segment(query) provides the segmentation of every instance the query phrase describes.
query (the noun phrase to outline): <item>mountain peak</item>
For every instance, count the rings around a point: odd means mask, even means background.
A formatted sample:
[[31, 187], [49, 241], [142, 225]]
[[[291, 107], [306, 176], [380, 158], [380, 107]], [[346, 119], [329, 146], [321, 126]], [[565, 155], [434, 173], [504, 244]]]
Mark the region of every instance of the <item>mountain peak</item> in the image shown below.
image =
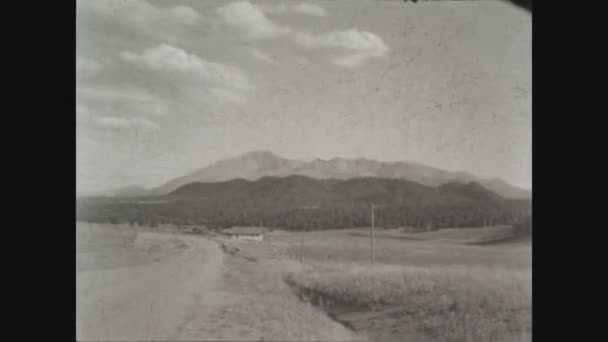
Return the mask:
[[438, 188], [451, 191], [456, 191], [462, 194], [466, 194], [468, 196], [479, 199], [484, 199], [488, 200], [491, 199], [495, 199], [499, 197], [499, 195], [491, 191], [478, 182], [472, 181], [467, 183], [455, 182], [451, 182], [444, 184]]
[[303, 161], [284, 158], [268, 150], [254, 150], [232, 158], [221, 160], [207, 167], [195, 171], [187, 175], [175, 179], [153, 190], [157, 194], [166, 194], [185, 184], [193, 182], [220, 182], [237, 178], [241, 178], [252, 181], [268, 176], [273, 177], [283, 177], [293, 175], [307, 176], [316, 179], [347, 179], [361, 177], [371, 177], [395, 179], [401, 179], [434, 187], [453, 182], [466, 184], [472, 181], [477, 182], [479, 186], [471, 186], [465, 187], [472, 193], [483, 194], [482, 187], [503, 197], [514, 198], [530, 198], [530, 192], [523, 189], [518, 189], [503, 181], [489, 180], [480, 178], [466, 172], [450, 172], [411, 162], [385, 162], [361, 158], [348, 158], [336, 157], [329, 159], [318, 158], [308, 161]]
[[267, 150], [255, 150], [257, 151], [252, 151], [244, 153], [239, 157], [246, 157], [265, 158], [281, 158], [272, 152]]

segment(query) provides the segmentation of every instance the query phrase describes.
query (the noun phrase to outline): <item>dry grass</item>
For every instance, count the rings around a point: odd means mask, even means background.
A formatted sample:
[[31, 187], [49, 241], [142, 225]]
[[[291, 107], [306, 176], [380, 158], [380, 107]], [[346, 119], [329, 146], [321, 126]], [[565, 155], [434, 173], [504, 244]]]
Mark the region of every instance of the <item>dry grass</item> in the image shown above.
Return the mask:
[[76, 229], [77, 234], [76, 249], [76, 272], [117, 268], [147, 264], [166, 256], [177, 254], [186, 247], [179, 239], [159, 239], [153, 234], [147, 233], [126, 225], [113, 225], [78, 222]]
[[[376, 265], [372, 270], [369, 266], [369, 240], [366, 229], [314, 232], [305, 234], [304, 264], [297, 263], [300, 250], [300, 233], [273, 232], [265, 242], [224, 242], [239, 249], [238, 255], [225, 254], [225, 271], [222, 282], [226, 305], [215, 314], [213, 326], [218, 336], [228, 340], [307, 341], [351, 341], [365, 339], [359, 332], [364, 332], [377, 340], [390, 341], [516, 341], [528, 340], [531, 327], [531, 271], [530, 262], [531, 248], [529, 244], [512, 244], [492, 246], [473, 246], [462, 243], [476, 238], [483, 230], [454, 231], [417, 234], [389, 231], [379, 231], [376, 243]], [[320, 309], [298, 299], [284, 281], [285, 277], [302, 288], [313, 290], [327, 298], [349, 303], [361, 313], [360, 317], [348, 316], [357, 323], [357, 335], [329, 318]], [[103, 234], [111, 233], [112, 245], [122, 240], [112, 232], [104, 229]], [[371, 312], [380, 313], [372, 319], [364, 315]], [[85, 250], [80, 250], [79, 259], [86, 261], [83, 257]], [[147, 247], [145, 258], [149, 259], [151, 251]]]
[[[358, 331], [364, 331], [377, 340], [388, 341], [414, 340], [421, 341], [515, 341], [530, 340], [531, 320], [531, 245], [527, 243], [515, 243], [486, 246], [469, 245], [468, 242], [503, 233], [504, 229], [498, 227], [494, 229], [472, 229], [465, 231], [449, 230], [418, 234], [378, 230], [376, 244], [376, 266], [370, 270], [370, 243], [367, 229], [332, 230], [304, 233], [304, 264], [297, 263], [300, 252], [301, 232], [273, 232], [265, 243], [239, 243], [239, 253], [254, 256], [260, 260], [290, 260], [282, 264], [291, 265], [290, 269], [282, 268], [287, 278], [299, 287], [315, 291], [328, 301], [347, 303], [358, 313], [342, 315], [338, 318], [352, 323]], [[332, 303], [324, 309], [331, 312]]]
[[412, 329], [441, 341], [501, 341], [510, 340], [531, 330], [531, 273], [529, 269], [494, 269], [485, 267], [465, 266], [448, 267], [442, 266], [426, 267], [379, 265], [373, 268], [354, 264], [324, 264], [310, 265], [301, 271], [291, 272], [288, 278], [303, 288], [313, 290], [327, 297], [351, 303], [355, 306], [380, 309], [389, 307], [393, 309], [388, 314], [395, 316], [405, 325], [410, 324]]
[[225, 290], [239, 295], [234, 303], [218, 314], [224, 317], [230, 317], [230, 325], [247, 330], [242, 332], [254, 340], [273, 341], [351, 341], [364, 340], [328, 318], [323, 312], [309, 304], [299, 300], [283, 281], [282, 265], [250, 262], [242, 258], [227, 255], [225, 259], [226, 271], [223, 282], [226, 286]]
[[[377, 230], [375, 244], [375, 260], [380, 264], [392, 264], [418, 266], [432, 266], [436, 265], [453, 266], [461, 265], [516, 268], [527, 267], [531, 264], [531, 244], [506, 244], [490, 246], [469, 245], [469, 242], [493, 236], [500, 233], [500, 229], [476, 229], [470, 228], [463, 232], [451, 229], [434, 232], [420, 233], [408, 233], [393, 231]], [[369, 229], [363, 228], [356, 229], [330, 230], [304, 233], [304, 262], [339, 262], [367, 264], [370, 259], [370, 244]], [[283, 247], [285, 256], [294, 259], [299, 259], [302, 233], [270, 233], [268, 243]]]

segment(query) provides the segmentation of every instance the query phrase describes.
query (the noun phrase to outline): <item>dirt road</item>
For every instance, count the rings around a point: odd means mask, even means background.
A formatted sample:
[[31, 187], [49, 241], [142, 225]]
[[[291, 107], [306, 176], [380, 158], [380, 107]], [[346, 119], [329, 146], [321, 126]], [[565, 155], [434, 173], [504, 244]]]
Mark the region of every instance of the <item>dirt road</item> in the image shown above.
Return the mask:
[[[195, 236], [139, 230], [135, 235], [129, 227], [83, 224], [78, 228], [77, 256], [77, 340], [82, 341], [276, 341], [346, 341], [361, 340], [347, 329], [329, 318], [321, 311], [302, 301], [283, 283], [283, 264], [259, 262], [245, 254], [224, 253], [217, 243], [228, 243], [221, 239], [216, 242]], [[245, 253], [247, 248], [268, 252], [267, 244], [252, 242], [237, 245]]]
[[[180, 236], [179, 240], [183, 241], [187, 246], [182, 246], [181, 252], [170, 256], [162, 257], [142, 265], [95, 270], [77, 273], [77, 339], [82, 341], [91, 340], [100, 341], [187, 340], [190, 329], [195, 328], [199, 335], [205, 336], [205, 326], [192, 327], [193, 322], [204, 322], [210, 314], [217, 311], [224, 299], [213, 296], [222, 268], [223, 254], [215, 242], [196, 237]], [[158, 240], [159, 244], [173, 236], [165, 234], [146, 233], [148, 241]]]

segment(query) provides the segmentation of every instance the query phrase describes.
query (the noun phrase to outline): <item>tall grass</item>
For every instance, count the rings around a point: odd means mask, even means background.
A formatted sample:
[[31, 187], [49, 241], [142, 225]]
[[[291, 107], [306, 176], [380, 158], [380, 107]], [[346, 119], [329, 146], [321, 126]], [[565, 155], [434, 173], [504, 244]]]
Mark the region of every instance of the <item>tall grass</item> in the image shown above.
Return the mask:
[[476, 266], [436, 266], [426, 267], [383, 265], [378, 265], [373, 268], [355, 264], [331, 264], [325, 263], [311, 266], [289, 273], [288, 279], [301, 287], [360, 307], [377, 308], [397, 307], [402, 309], [397, 313], [405, 324], [414, 322], [412, 328], [419, 332], [442, 341], [499, 341], [512, 340], [513, 336], [520, 336], [531, 329], [531, 269], [507, 269]]
[[224, 290], [239, 294], [243, 297], [237, 299], [233, 305], [229, 305], [221, 314], [230, 318], [234, 328], [245, 327], [250, 331], [246, 335], [260, 341], [358, 341], [365, 339], [352, 333], [337, 323], [328, 318], [323, 312], [311, 305], [300, 301], [283, 281], [281, 265], [246, 261], [246, 259], [233, 256], [225, 257], [226, 272], [223, 283], [228, 285]]

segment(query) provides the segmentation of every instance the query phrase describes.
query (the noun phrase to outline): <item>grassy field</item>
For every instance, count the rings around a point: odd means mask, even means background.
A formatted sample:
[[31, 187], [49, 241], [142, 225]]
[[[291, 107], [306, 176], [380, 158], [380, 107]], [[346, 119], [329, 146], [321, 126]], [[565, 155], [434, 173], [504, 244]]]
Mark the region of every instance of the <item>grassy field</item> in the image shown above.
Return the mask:
[[[228, 240], [209, 233], [207, 237], [231, 247], [225, 248], [219, 287], [212, 295], [220, 298], [207, 321], [201, 322], [206, 334], [233, 340], [351, 340], [439, 342], [444, 341], [531, 341], [531, 242], [509, 241], [510, 227], [491, 227], [486, 228], [451, 229], [430, 232], [412, 233], [396, 230], [376, 230], [374, 268], [370, 267], [370, 248], [369, 229], [362, 228], [318, 231], [306, 233], [275, 231], [268, 234], [265, 242], [252, 242]], [[85, 229], [77, 230], [78, 270], [120, 268], [146, 264], [181, 252], [183, 248], [178, 239], [146, 239], [142, 227], [85, 225]], [[176, 227], [155, 227], [152, 231], [173, 231]], [[302, 238], [304, 242], [303, 264], [299, 262]], [[493, 240], [504, 241], [491, 244], [476, 244]]]
[[275, 261], [284, 278], [301, 297], [312, 302], [357, 332], [362, 332], [379, 341], [400, 341], [406, 339], [417, 341], [531, 341], [531, 242], [507, 242], [490, 245], [476, 245], [471, 243], [503, 238], [509, 235], [510, 227], [495, 227], [487, 229], [464, 229], [417, 233], [406, 233], [395, 230], [376, 232], [376, 264], [370, 268], [370, 242], [368, 229], [332, 230], [304, 233], [304, 264], [298, 263], [302, 233], [276, 231], [269, 234], [266, 243], [237, 243], [240, 254], [256, 257], [259, 262]]
[[350, 306], [340, 318], [349, 322], [354, 328], [375, 333], [384, 340], [398, 339], [405, 334], [416, 334], [440, 341], [506, 341], [517, 340], [531, 331], [531, 273], [525, 270], [500, 270], [483, 267], [467, 266], [448, 267], [444, 266], [427, 267], [378, 265], [372, 269], [355, 264], [317, 265], [308, 270], [290, 273], [287, 278], [298, 286], [301, 292], [316, 296], [317, 301], [324, 300], [331, 311], [332, 301], [336, 301], [343, 306]]
[[[229, 324], [241, 332], [239, 340], [278, 341], [363, 341], [368, 340], [361, 334], [356, 334], [328, 318], [322, 310], [298, 299], [283, 280], [283, 271], [290, 268], [286, 263], [281, 267], [263, 260], [253, 261], [235, 256], [226, 256], [225, 261], [225, 271], [222, 281], [224, 285], [223, 290], [229, 294], [226, 307], [215, 314], [218, 324]], [[291, 268], [298, 266], [292, 264]]]
[[[410, 265], [415, 266], [460, 265], [521, 268], [531, 266], [531, 243], [500, 243], [489, 246], [483, 245], [475, 245], [474, 243], [487, 240], [508, 234], [510, 227], [488, 228], [447, 229], [439, 231], [420, 233], [406, 233], [394, 230], [376, 230], [374, 247], [375, 261], [380, 264]], [[303, 259], [310, 262], [341, 262], [363, 264], [370, 263], [371, 246], [369, 229], [357, 229], [331, 230], [301, 233], [287, 232], [274, 232], [268, 235], [268, 243], [283, 248], [287, 257], [296, 259], [300, 257], [302, 235], [304, 240]]]
[[153, 262], [161, 258], [178, 253], [185, 247], [178, 239], [169, 239], [160, 243], [155, 239], [150, 239], [139, 233], [142, 229], [137, 229], [128, 225], [117, 225], [97, 224], [78, 222], [76, 229], [76, 253], [76, 266], [77, 272], [142, 265]]
[[[364, 341], [364, 338], [330, 319], [321, 309], [300, 300], [283, 280], [285, 268], [278, 268], [266, 259], [248, 258], [229, 253], [218, 244], [196, 235], [175, 233], [176, 227], [133, 227], [126, 225], [103, 225], [77, 222], [77, 275], [78, 331], [84, 339], [101, 340], [160, 340], [289, 341]], [[196, 240], [206, 242], [200, 247]]]

